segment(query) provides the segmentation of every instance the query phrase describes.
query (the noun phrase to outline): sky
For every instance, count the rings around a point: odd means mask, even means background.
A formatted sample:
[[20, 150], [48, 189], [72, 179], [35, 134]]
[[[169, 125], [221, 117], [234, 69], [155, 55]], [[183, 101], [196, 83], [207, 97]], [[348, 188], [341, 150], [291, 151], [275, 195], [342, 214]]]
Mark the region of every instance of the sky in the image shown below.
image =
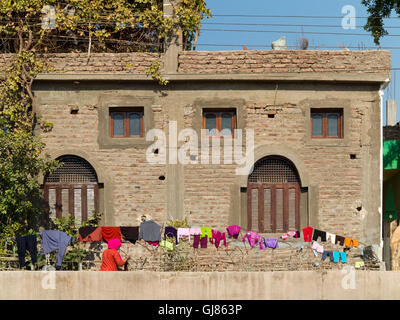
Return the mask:
[[[306, 37], [309, 42], [309, 49], [336, 50], [346, 47], [352, 50], [369, 49], [374, 50], [379, 47], [374, 44], [373, 37], [362, 28], [366, 22], [368, 14], [365, 6], [361, 5], [361, 0], [281, 0], [277, 1], [267, 0], [206, 0], [207, 6], [211, 11], [213, 17], [202, 21], [202, 28], [197, 43], [196, 51], [241, 50], [243, 44], [251, 50], [271, 50], [271, 43], [282, 36], [286, 36], [287, 46], [291, 49], [297, 49], [300, 37]], [[400, 92], [396, 92], [400, 78], [400, 18], [393, 12], [392, 18], [383, 20], [389, 35], [382, 38], [380, 44], [383, 49], [392, 51], [392, 69], [399, 69], [392, 71], [392, 82], [385, 91], [383, 113], [383, 124], [386, 125], [386, 99], [393, 99], [400, 100]], [[397, 121], [400, 121], [400, 103], [397, 101]], [[350, 19], [353, 13], [354, 19]]]

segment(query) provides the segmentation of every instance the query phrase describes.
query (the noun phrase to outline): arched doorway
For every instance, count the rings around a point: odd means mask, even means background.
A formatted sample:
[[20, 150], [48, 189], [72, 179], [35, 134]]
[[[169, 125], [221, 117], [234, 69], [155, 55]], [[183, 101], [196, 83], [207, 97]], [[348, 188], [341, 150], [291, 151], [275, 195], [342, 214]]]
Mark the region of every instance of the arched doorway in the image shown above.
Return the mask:
[[45, 178], [44, 183], [44, 196], [49, 208], [49, 215], [51, 219], [65, 217], [70, 214], [79, 221], [85, 221], [95, 212], [99, 212], [98, 180], [97, 175], [94, 169], [87, 161], [80, 157], [71, 155], [65, 155], [56, 159], [63, 163], [55, 172]]
[[300, 190], [301, 184], [298, 172], [293, 163], [284, 157], [276, 156], [268, 156], [257, 161], [254, 166], [254, 169], [248, 178], [248, 185], [247, 189], [248, 201], [248, 229], [260, 233], [267, 233], [286, 232], [290, 230], [296, 230], [300, 229]]

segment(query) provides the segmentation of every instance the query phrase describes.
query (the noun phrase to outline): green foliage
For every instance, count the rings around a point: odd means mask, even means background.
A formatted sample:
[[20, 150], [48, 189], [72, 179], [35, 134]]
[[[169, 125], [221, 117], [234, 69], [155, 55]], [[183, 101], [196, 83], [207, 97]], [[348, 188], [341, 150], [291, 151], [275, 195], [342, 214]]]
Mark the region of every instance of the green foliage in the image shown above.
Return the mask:
[[397, 15], [400, 15], [400, 0], [362, 0], [361, 3], [367, 7], [367, 11], [369, 15], [366, 25], [364, 27], [365, 30], [370, 31], [374, 39], [375, 44], [379, 45], [380, 39], [384, 36], [388, 34], [384, 27], [383, 19], [390, 17], [393, 10], [395, 11]]
[[157, 60], [150, 65], [148, 69], [145, 70], [146, 74], [152, 76], [152, 78], [158, 80], [159, 84], [162, 85], [166, 85], [170, 82], [168, 80], [164, 79], [161, 77], [159, 69], [160, 69], [160, 64]]
[[[134, 51], [162, 51], [161, 41], [174, 29], [180, 27], [184, 35], [185, 47], [190, 49], [190, 45], [199, 29], [201, 20], [205, 17], [211, 17], [210, 10], [206, 8], [205, 0], [190, 0], [172, 1], [176, 15], [175, 19], [163, 16], [163, 0], [67, 0], [63, 1], [49, 0], [9, 0], [0, 2], [0, 38], [2, 38], [3, 50], [10, 52], [20, 52], [26, 50], [34, 50], [38, 52], [56, 52], [87, 51], [90, 47], [94, 50], [103, 52]], [[21, 38], [26, 39], [25, 43], [15, 43], [14, 38]], [[49, 7], [53, 5], [54, 11]]]
[[174, 220], [169, 220], [167, 221], [167, 225], [176, 228], [174, 229], [183, 228], [188, 228], [190, 227], [186, 216], [183, 220], [178, 219]]
[[5, 236], [14, 236], [16, 232], [25, 235], [33, 232], [44, 218], [43, 204], [40, 193], [40, 185], [38, 179], [39, 174], [47, 174], [54, 171], [58, 165], [58, 161], [52, 161], [48, 154], [41, 156], [41, 150], [45, 147], [39, 138], [28, 132], [17, 130], [5, 132], [0, 129], [0, 235]]

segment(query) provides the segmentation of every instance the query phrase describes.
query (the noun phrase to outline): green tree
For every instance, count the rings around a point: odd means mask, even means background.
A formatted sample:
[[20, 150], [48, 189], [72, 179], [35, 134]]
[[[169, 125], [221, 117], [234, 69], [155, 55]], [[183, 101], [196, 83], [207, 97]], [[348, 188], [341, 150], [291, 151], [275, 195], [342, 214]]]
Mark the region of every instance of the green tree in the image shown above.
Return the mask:
[[[43, 213], [38, 178], [55, 170], [59, 164], [55, 161], [50, 160], [50, 156], [41, 152], [46, 147], [40, 138], [41, 131], [51, 130], [52, 124], [37, 117], [34, 108], [33, 82], [39, 73], [52, 71], [51, 67], [47, 65], [43, 54], [59, 52], [87, 52], [90, 59], [90, 52], [129, 52], [140, 51], [163, 52], [163, 39], [178, 28], [182, 31], [185, 49], [190, 50], [200, 30], [200, 20], [212, 15], [206, 7], [205, 0], [188, 0], [172, 1], [177, 17], [163, 17], [163, 0], [1, 0], [0, 5], [0, 53], [13, 54], [8, 70], [0, 70], [0, 234], [13, 236], [16, 232], [20, 233], [31, 232]], [[158, 69], [156, 65], [147, 72], [157, 78]]]
[[383, 19], [390, 17], [394, 9], [396, 14], [400, 15], [400, 0], [362, 0], [361, 3], [367, 7], [367, 11], [369, 15], [366, 25], [364, 27], [365, 30], [370, 31], [374, 39], [375, 44], [380, 45], [380, 39], [384, 36], [389, 34], [385, 29]]

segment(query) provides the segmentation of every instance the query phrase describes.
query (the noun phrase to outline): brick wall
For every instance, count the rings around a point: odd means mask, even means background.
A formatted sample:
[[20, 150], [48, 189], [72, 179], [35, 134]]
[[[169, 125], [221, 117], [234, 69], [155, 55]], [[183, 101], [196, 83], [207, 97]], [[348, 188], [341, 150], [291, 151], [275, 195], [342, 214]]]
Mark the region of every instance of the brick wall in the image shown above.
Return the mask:
[[335, 72], [358, 73], [373, 73], [390, 74], [390, 51], [346, 51], [342, 50], [334, 51], [293, 50], [287, 51], [261, 50], [248, 50], [244, 51], [220, 51], [214, 52], [186, 51], [179, 53], [179, 72], [184, 73], [204, 74], [225, 73], [260, 73], [309, 72]]

